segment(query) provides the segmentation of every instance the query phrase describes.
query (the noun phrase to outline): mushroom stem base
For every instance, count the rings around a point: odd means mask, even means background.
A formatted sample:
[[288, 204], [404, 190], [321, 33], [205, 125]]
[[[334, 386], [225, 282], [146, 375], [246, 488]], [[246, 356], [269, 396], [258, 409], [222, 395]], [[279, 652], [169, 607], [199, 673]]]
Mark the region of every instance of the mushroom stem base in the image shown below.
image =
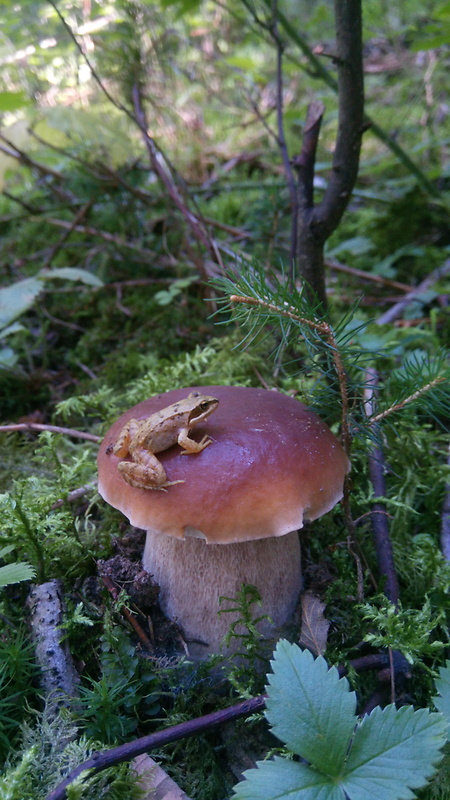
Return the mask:
[[152, 574], [160, 587], [160, 606], [167, 617], [177, 622], [182, 630], [192, 658], [202, 658], [214, 653], [231, 654], [240, 648], [238, 639], [226, 649], [221, 642], [238, 615], [233, 612], [218, 614], [219, 610], [230, 607], [230, 602], [220, 602], [219, 597], [235, 598], [243, 583], [255, 585], [261, 596], [262, 604], [254, 607], [254, 617], [268, 615], [272, 621], [262, 620], [257, 626], [262, 636], [274, 641], [282, 635], [282, 627], [288, 623], [294, 612], [301, 588], [301, 567], [299, 538], [296, 530], [283, 536], [230, 544], [207, 544], [203, 539], [191, 537], [182, 540], [149, 530], [147, 536], [143, 560], [143, 568]]

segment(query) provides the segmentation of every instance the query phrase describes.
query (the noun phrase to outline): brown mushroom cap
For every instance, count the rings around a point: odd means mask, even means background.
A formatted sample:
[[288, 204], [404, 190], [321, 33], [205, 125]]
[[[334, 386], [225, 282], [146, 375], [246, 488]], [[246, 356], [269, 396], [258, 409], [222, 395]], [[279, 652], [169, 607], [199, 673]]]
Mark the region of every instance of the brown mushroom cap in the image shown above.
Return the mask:
[[[194, 535], [206, 539], [208, 543], [221, 544], [283, 535], [303, 527], [303, 520], [314, 520], [329, 511], [342, 497], [344, 478], [350, 467], [348, 459], [340, 443], [325, 424], [306, 406], [291, 397], [262, 389], [228, 386], [202, 386], [174, 390], [145, 400], [127, 411], [110, 428], [100, 448], [98, 459], [99, 492], [110, 505], [121, 510], [134, 526], [181, 538]], [[167, 492], [131, 487], [116, 470], [120, 459], [110, 452], [124, 424], [131, 418], [142, 419], [186, 397], [193, 390], [219, 399], [219, 406], [206, 420], [193, 430], [192, 437], [199, 441], [205, 434], [213, 438], [212, 444], [196, 455], [182, 455], [178, 445], [156, 455], [165, 467], [169, 481], [182, 480], [186, 481], [169, 487]]]

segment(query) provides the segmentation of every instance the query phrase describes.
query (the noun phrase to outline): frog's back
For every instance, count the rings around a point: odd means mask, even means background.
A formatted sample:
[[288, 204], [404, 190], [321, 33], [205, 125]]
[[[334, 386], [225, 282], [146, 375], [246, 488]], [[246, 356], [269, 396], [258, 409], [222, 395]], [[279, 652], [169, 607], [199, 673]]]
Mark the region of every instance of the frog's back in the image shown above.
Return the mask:
[[143, 433], [140, 445], [154, 453], [162, 452], [177, 443], [179, 430], [182, 426], [183, 413], [177, 414], [173, 407], [169, 409], [164, 409], [150, 416], [147, 421]]

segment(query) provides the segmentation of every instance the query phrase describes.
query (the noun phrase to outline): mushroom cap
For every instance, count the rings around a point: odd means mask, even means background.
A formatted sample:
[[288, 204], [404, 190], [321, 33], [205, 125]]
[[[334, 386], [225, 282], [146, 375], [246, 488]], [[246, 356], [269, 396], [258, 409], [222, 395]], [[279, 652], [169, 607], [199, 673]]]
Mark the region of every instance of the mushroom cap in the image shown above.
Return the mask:
[[[340, 443], [327, 426], [314, 412], [296, 399], [277, 392], [262, 389], [230, 386], [201, 386], [174, 390], [150, 398], [129, 409], [112, 425], [100, 447], [98, 458], [98, 490], [105, 501], [122, 512], [134, 526], [177, 537], [196, 536], [214, 545], [283, 535], [302, 527], [304, 520], [314, 520], [329, 511], [342, 498], [344, 478], [351, 465]], [[206, 434], [213, 439], [213, 443], [198, 454], [182, 455], [178, 445], [157, 454], [167, 473], [168, 481], [183, 480], [164, 491], [131, 487], [120, 474], [116, 466], [122, 460], [111, 452], [123, 425], [130, 419], [142, 419], [186, 397], [192, 391], [216, 397], [220, 402], [213, 414], [195, 428], [192, 435], [198, 441]]]

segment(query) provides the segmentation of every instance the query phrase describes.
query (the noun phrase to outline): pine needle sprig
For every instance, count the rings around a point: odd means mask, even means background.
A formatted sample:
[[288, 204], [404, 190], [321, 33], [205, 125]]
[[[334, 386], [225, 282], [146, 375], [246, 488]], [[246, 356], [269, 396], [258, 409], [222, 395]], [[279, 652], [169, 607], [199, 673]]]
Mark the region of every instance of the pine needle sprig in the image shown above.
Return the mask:
[[313, 401], [329, 408], [335, 407], [338, 394], [341, 408], [341, 434], [346, 453], [350, 454], [352, 437], [357, 436], [374, 441], [380, 437], [378, 424], [404, 408], [420, 409], [441, 424], [450, 415], [450, 372], [447, 353], [440, 352], [432, 357], [422, 351], [408, 356], [400, 369], [395, 370], [384, 384], [379, 407], [372, 416], [366, 416], [363, 401], [367, 370], [382, 355], [358, 345], [358, 336], [370, 323], [355, 321], [359, 303], [355, 302], [334, 325], [307, 298], [304, 291], [292, 288], [275, 276], [269, 276], [259, 264], [244, 266], [239, 265], [242, 271], [231, 270], [227, 275], [213, 282], [225, 295], [217, 300], [245, 330], [241, 345], [248, 346], [256, 339], [263, 340], [276, 331], [280, 340], [277, 350], [278, 355], [290, 345], [295, 345], [302, 339], [314, 372], [320, 371], [315, 384]]
[[[268, 325], [276, 324], [281, 330], [284, 345], [288, 344], [292, 339], [297, 340], [299, 335], [313, 351], [315, 355], [321, 352], [332, 362], [338, 382], [341, 404], [341, 427], [343, 446], [349, 456], [351, 448], [351, 436], [348, 423], [349, 411], [348, 385], [344, 360], [341, 350], [338, 346], [333, 328], [329, 322], [318, 313], [319, 303], [314, 307], [307, 300], [304, 290], [293, 289], [274, 279], [269, 284], [266, 274], [260, 269], [252, 267], [251, 279], [242, 273], [236, 277], [232, 276], [223, 278], [215, 282], [228, 296], [227, 305], [235, 310], [235, 318], [246, 324], [250, 323], [250, 327], [253, 339]], [[284, 319], [292, 323], [288, 326], [279, 324]], [[248, 344], [248, 334], [244, 341]]]
[[416, 407], [420, 404], [420, 409], [442, 426], [443, 421], [448, 420], [450, 413], [450, 368], [447, 362], [447, 353], [440, 351], [432, 357], [426, 357], [422, 352], [420, 355], [414, 354], [406, 360], [402, 367], [394, 372], [383, 386], [383, 397], [389, 398], [389, 406], [379, 408], [376, 414], [368, 418], [367, 422], [370, 427], [383, 421], [392, 414], [408, 407]]

